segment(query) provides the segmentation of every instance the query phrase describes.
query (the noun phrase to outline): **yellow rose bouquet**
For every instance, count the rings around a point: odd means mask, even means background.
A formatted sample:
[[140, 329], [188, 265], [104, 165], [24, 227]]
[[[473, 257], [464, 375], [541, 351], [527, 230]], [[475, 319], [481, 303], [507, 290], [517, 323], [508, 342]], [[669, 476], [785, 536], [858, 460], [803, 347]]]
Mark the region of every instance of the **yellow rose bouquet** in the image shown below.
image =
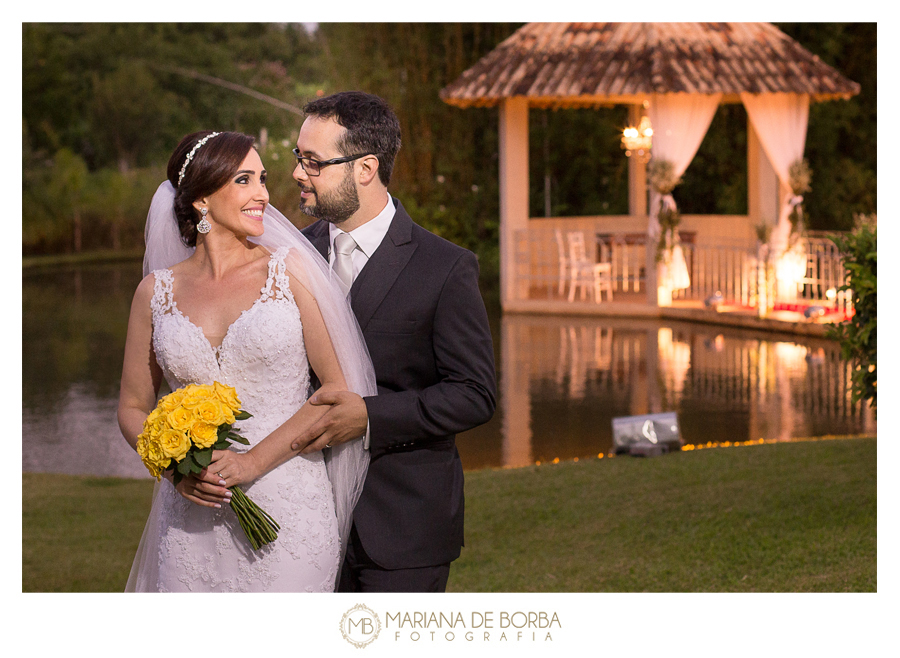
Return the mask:
[[[248, 441], [237, 433], [232, 425], [237, 421], [249, 419], [252, 415], [240, 409], [241, 403], [234, 388], [215, 382], [211, 385], [189, 385], [164, 396], [146, 420], [137, 441], [137, 451], [150, 473], [159, 480], [163, 472], [171, 469], [176, 486], [185, 475], [196, 474], [211, 463], [213, 450], [225, 450], [233, 442], [249, 445]], [[255, 550], [275, 540], [280, 527], [275, 520], [259, 507], [237, 486], [229, 487], [232, 494], [230, 505], [238, 517], [240, 524], [252, 546]]]

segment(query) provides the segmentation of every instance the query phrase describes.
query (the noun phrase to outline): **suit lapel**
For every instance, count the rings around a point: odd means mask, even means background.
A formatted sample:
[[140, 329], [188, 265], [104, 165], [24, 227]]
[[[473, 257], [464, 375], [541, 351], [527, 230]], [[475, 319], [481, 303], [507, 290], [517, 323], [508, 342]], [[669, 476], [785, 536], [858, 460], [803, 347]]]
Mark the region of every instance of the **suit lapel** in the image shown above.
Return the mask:
[[412, 239], [413, 222], [398, 200], [396, 211], [386, 236], [359, 274], [351, 289], [351, 304], [360, 326], [364, 331], [367, 324], [416, 250], [417, 245]]
[[327, 261], [330, 243], [329, 234], [329, 223], [320, 220], [304, 231], [304, 233], [313, 245]]

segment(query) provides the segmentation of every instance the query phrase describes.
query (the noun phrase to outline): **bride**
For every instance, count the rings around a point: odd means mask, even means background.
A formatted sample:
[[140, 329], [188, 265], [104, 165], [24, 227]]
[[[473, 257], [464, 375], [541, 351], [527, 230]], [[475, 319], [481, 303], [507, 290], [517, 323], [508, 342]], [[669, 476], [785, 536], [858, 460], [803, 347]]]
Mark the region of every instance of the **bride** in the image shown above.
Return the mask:
[[[289, 446], [295, 437], [323, 414], [328, 407], [306, 405], [312, 369], [324, 390], [352, 390], [361, 395], [375, 394], [374, 372], [362, 337], [343, 290], [323, 259], [290, 222], [268, 204], [265, 169], [249, 135], [227, 132], [200, 132], [184, 137], [168, 162], [167, 178], [153, 198], [146, 228], [145, 276], [134, 295], [128, 326], [118, 416], [123, 435], [134, 448], [146, 417], [155, 408], [163, 376], [171, 389], [216, 381], [235, 387], [243, 409], [253, 416], [236, 427], [251, 445], [215, 452], [210, 467], [173, 485], [171, 470], [156, 485], [150, 514], [127, 585], [127, 591], [333, 591], [349, 533], [352, 511], [362, 487], [369, 456], [361, 439], [329, 447], [325, 451], [301, 456]], [[228, 504], [231, 487], [239, 486], [281, 525], [277, 540], [254, 552]]]

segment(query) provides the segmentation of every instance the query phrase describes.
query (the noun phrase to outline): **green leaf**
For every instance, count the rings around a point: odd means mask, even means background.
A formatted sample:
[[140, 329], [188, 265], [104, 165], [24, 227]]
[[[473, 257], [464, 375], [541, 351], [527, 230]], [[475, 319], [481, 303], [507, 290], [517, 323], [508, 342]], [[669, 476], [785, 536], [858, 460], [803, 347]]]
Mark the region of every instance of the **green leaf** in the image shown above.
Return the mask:
[[229, 433], [228, 438], [233, 441], [245, 445], [250, 445], [249, 441], [243, 437], [237, 434], [233, 433]]
[[211, 463], [212, 459], [213, 448], [209, 448], [205, 449], [194, 451], [194, 458], [199, 466], [204, 467], [208, 466]]
[[242, 410], [237, 414], [235, 415], [235, 419], [238, 420], [246, 420], [253, 417], [252, 416], [252, 415], [247, 412], [243, 410]]
[[176, 468], [178, 473], [182, 475], [187, 475], [192, 471], [191, 466], [193, 463], [193, 461], [188, 454], [182, 461], [178, 463]]

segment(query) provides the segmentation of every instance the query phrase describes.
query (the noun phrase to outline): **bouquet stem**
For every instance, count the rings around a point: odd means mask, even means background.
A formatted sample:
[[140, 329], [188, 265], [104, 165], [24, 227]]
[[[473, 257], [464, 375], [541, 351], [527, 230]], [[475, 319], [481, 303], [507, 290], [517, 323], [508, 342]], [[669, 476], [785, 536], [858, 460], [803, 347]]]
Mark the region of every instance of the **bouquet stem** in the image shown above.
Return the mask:
[[232, 494], [230, 505], [236, 514], [243, 530], [254, 550], [275, 540], [280, 527], [274, 519], [257, 505], [237, 486], [229, 487]]

